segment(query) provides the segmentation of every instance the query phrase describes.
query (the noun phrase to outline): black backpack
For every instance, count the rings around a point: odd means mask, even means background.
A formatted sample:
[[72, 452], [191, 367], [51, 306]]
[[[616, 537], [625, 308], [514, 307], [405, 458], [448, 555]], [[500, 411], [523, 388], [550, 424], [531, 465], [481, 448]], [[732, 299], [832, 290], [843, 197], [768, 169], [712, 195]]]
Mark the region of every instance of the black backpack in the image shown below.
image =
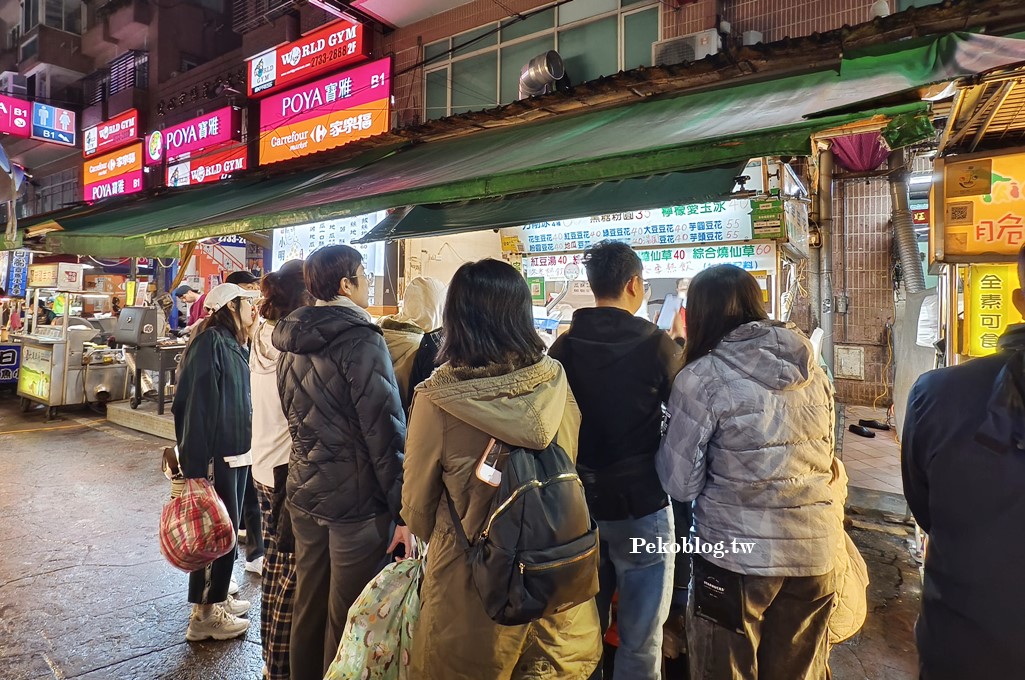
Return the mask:
[[508, 455], [488, 517], [473, 544], [469, 543], [450, 495], [448, 501], [457, 538], [465, 553], [474, 584], [490, 619], [502, 625], [522, 625], [546, 616], [566, 611], [595, 597], [598, 591], [599, 544], [597, 527], [590, 517], [582, 484], [572, 462], [563, 449], [554, 442], [541, 451], [514, 447]]

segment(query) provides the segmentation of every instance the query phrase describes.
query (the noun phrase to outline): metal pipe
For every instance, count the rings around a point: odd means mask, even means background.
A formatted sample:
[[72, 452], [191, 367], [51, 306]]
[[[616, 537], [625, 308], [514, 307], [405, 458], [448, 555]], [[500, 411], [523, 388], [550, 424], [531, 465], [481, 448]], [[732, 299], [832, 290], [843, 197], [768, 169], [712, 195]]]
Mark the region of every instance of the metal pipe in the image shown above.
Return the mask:
[[555, 50], [550, 50], [533, 58], [522, 68], [519, 83], [519, 99], [523, 99], [528, 97], [547, 93], [549, 87], [565, 76], [565, 68], [561, 56]]
[[833, 270], [833, 256], [832, 225], [833, 219], [832, 192], [834, 161], [832, 149], [827, 147], [819, 152], [819, 189], [818, 193], [819, 211], [819, 228], [822, 242], [821, 257], [820, 297], [821, 301], [821, 327], [824, 334], [822, 344], [822, 357], [830, 371], [834, 372], [834, 355]]
[[892, 213], [893, 234], [902, 268], [905, 288], [908, 293], [916, 293], [925, 290], [925, 279], [916, 237], [910, 203], [908, 177], [910, 173], [906, 167], [904, 149], [896, 149], [889, 155], [889, 165], [891, 169], [890, 186]]

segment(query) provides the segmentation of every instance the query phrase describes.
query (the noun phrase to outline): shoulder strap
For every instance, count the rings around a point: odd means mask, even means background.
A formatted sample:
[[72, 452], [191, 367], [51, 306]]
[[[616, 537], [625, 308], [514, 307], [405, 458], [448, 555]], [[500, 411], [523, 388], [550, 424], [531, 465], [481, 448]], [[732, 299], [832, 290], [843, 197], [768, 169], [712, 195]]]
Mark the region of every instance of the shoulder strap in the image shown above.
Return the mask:
[[454, 530], [459, 544], [465, 552], [469, 551], [471, 546], [461, 524], [461, 520], [458, 514], [453, 501], [446, 486], [444, 491], [450, 512]]

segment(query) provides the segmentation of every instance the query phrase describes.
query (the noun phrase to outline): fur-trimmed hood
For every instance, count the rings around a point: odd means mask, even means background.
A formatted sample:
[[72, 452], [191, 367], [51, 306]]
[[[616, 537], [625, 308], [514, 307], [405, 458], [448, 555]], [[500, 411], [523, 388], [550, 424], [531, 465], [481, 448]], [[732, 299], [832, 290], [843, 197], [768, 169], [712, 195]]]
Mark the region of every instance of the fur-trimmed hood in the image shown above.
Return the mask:
[[416, 389], [417, 397], [430, 399], [440, 408], [455, 417], [511, 445], [537, 449], [544, 448], [553, 440], [562, 422], [570, 389], [563, 366], [547, 355], [535, 364], [522, 368], [506, 364], [493, 364], [479, 368], [458, 368], [446, 363], [435, 371], [431, 377]]

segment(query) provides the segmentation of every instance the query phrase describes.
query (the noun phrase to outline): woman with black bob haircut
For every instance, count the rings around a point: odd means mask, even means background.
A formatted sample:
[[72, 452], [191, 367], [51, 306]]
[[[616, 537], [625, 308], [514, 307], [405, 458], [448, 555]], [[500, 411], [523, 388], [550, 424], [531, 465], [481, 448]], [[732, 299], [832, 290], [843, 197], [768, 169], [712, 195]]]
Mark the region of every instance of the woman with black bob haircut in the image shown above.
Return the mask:
[[[686, 365], [675, 380], [669, 404], [670, 423], [656, 460], [661, 481], [673, 499], [694, 503], [694, 526], [698, 539], [709, 545], [724, 545], [728, 549], [694, 557], [694, 606], [700, 608], [723, 593], [708, 593], [700, 586], [712, 578], [728, 591], [722, 599], [739, 603], [733, 611], [707, 609], [717, 622], [688, 612], [688, 645], [692, 679], [782, 677], [816, 679], [828, 677], [827, 627], [835, 591], [834, 565], [838, 547], [843, 547], [842, 515], [833, 486], [833, 387], [819, 364], [809, 340], [793, 326], [767, 320], [762, 290], [750, 273], [728, 264], [707, 269], [694, 277], [688, 292]], [[750, 550], [729, 550], [729, 545], [746, 545]]]
[[323, 677], [335, 655], [352, 604], [399, 544], [411, 549], [411, 537], [400, 516], [405, 418], [390, 355], [382, 333], [367, 311], [371, 287], [359, 251], [340, 244], [315, 250], [304, 264], [304, 279], [316, 305], [299, 308], [278, 322], [272, 336], [274, 346], [283, 353], [277, 366], [278, 388], [293, 443], [288, 466], [286, 493], [294, 539], [297, 576], [289, 654], [290, 674], [294, 680]]
[[602, 655], [597, 608], [592, 601], [523, 626], [497, 625], [486, 613], [455, 535], [446, 495], [452, 499], [466, 535], [475, 536], [485, 520], [497, 488], [476, 478], [476, 466], [493, 439], [515, 448], [544, 449], [556, 438], [571, 459], [576, 459], [580, 414], [561, 364], [543, 354], [544, 345], [534, 328], [530, 291], [523, 277], [508, 263], [487, 259], [461, 266], [450, 283], [444, 311], [441, 366], [415, 390], [407, 439], [402, 515], [415, 535], [429, 541], [426, 574], [421, 588], [422, 609], [413, 638], [411, 676], [423, 680], [478, 680], [482, 678], [589, 678]]
[[[180, 468], [185, 478], [207, 478], [212, 467], [214, 488], [224, 502], [237, 535], [241, 505], [251, 462], [252, 410], [247, 342], [257, 316], [251, 300], [259, 294], [227, 283], [214, 287], [204, 299], [210, 313], [189, 345], [182, 360], [172, 410], [174, 417]], [[245, 634], [249, 620], [240, 617], [248, 612], [249, 602], [232, 598], [228, 594], [236, 552], [234, 548], [203, 569], [189, 574], [189, 601], [194, 604], [186, 637], [189, 641], [230, 639]]]
[[289, 680], [289, 646], [296, 575], [291, 520], [285, 504], [285, 492], [292, 441], [277, 385], [277, 369], [280, 353], [272, 344], [272, 336], [278, 322], [299, 308], [312, 303], [304, 281], [302, 260], [292, 260], [283, 264], [279, 270], [263, 277], [260, 283], [262, 299], [259, 305], [261, 319], [254, 336], [250, 357], [253, 404], [253, 458], [252, 475], [262, 517], [263, 541], [265, 552], [262, 574], [261, 638], [266, 680]]

